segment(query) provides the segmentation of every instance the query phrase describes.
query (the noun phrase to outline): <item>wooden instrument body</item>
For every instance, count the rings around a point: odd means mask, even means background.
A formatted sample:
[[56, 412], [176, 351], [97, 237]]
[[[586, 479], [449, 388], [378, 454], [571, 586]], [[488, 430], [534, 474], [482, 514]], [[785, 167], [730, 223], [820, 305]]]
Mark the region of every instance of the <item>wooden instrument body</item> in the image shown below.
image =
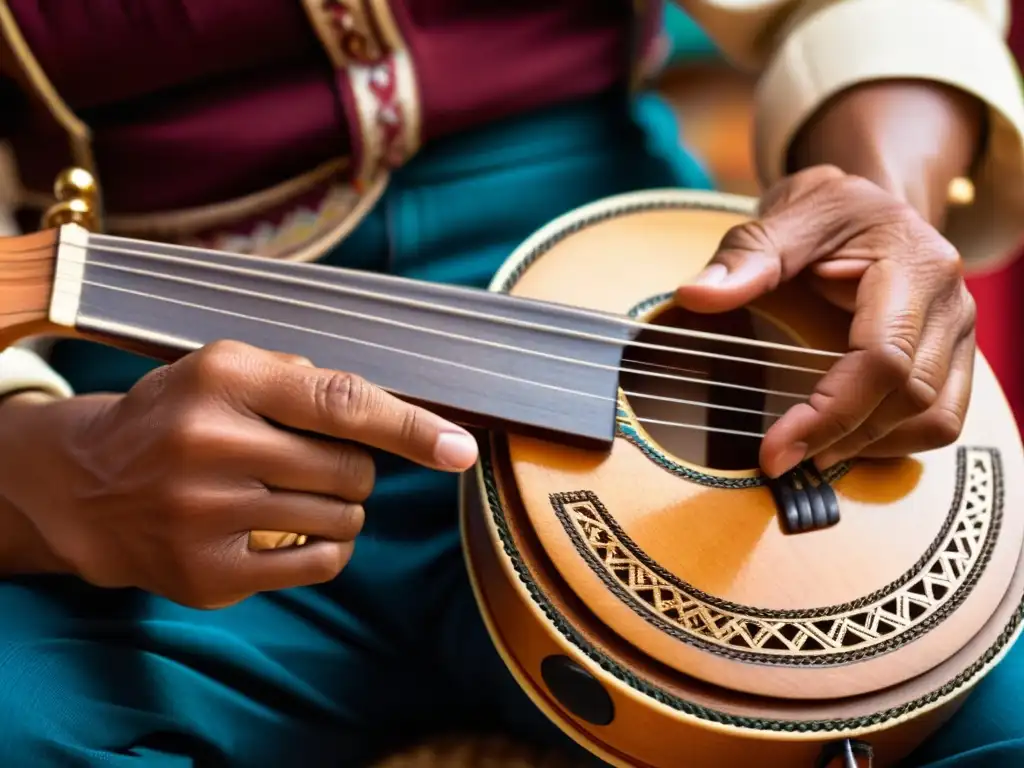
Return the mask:
[[[464, 478], [462, 520], [466, 560], [483, 615], [500, 653], [528, 695], [566, 733], [614, 766], [815, 766], [827, 744], [852, 738], [871, 746], [875, 765], [890, 765], [907, 754], [952, 715], [970, 689], [1007, 651], [1019, 633], [1024, 593], [1023, 449], [1012, 415], [989, 366], [978, 355], [970, 413], [958, 444], [898, 461], [851, 464], [831, 474], [843, 516], [838, 526], [790, 536], [781, 529], [771, 493], [755, 469], [714, 470], [674, 456], [636, 421], [633, 402], [623, 396], [617, 437], [610, 453], [555, 445], [533, 437], [490, 434], [475, 475]], [[657, 312], [659, 293], [693, 278], [708, 261], [725, 231], [752, 214], [752, 200], [707, 193], [652, 191], [603, 200], [550, 223], [511, 256], [490, 289], [615, 313]], [[753, 309], [798, 345], [844, 352], [849, 317], [792, 285], [758, 302]], [[576, 675], [575, 691], [553, 691], [561, 661]]]
[[[708, 384], [747, 371], [768, 394], [754, 411], [784, 411], [783, 395], [808, 379], [792, 365], [809, 355], [739, 346], [686, 384], [656, 375], [677, 357], [651, 356], [624, 313], [653, 324], [672, 318], [664, 292], [698, 274], [728, 228], [753, 214], [753, 201], [710, 193], [651, 191], [600, 201], [554, 221], [521, 246], [495, 278], [490, 294], [369, 274], [128, 241], [71, 227], [3, 241], [0, 348], [30, 335], [82, 335], [170, 360], [215, 339], [230, 338], [305, 355], [321, 366], [352, 371], [406, 396], [479, 418], [491, 429], [475, 476], [464, 478], [462, 517], [466, 557], [480, 607], [497, 647], [529, 696], [569, 735], [612, 764], [626, 766], [816, 765], [830, 744], [869, 745], [878, 765], [893, 764], [935, 731], [1016, 640], [1024, 613], [1022, 447], [1012, 414], [988, 365], [977, 356], [971, 410], [958, 444], [907, 459], [837, 467], [825, 475], [839, 498], [840, 524], [810, 533], [784, 535], [772, 493], [739, 448], [656, 422], [749, 424], [751, 414], [707, 408]], [[770, 340], [843, 352], [849, 317], [792, 283], [760, 301], [738, 323]], [[54, 225], [89, 224], [88, 183], [59, 183]], [[253, 532], [251, 545], [276, 547], [304, 541], [302, 533]], [[690, 365], [705, 349], [693, 336], [672, 338]], [[643, 376], [608, 363], [621, 357], [642, 356]], [[550, 440], [551, 433], [585, 438], [582, 444]], [[496, 293], [560, 303], [517, 301]], [[750, 400], [732, 389], [729, 402]]]

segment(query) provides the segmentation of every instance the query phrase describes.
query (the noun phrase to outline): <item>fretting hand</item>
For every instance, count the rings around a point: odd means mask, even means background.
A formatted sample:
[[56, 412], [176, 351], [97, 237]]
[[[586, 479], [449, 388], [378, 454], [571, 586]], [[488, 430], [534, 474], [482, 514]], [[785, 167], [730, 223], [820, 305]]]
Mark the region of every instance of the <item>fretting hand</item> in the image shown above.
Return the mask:
[[810, 457], [823, 468], [852, 457], [896, 457], [944, 446], [959, 437], [970, 397], [975, 351], [975, 306], [963, 279], [959, 254], [943, 236], [910, 207], [872, 183], [829, 166], [815, 166], [776, 184], [764, 197], [759, 218], [730, 230], [707, 269], [691, 284], [677, 289], [677, 302], [695, 312], [718, 312], [736, 309], [803, 272], [812, 288], [835, 304], [853, 312], [848, 351], [821, 379], [807, 402], [793, 407], [767, 431], [760, 449], [760, 465], [769, 476], [777, 476]]
[[[374, 462], [363, 446], [372, 446], [438, 470], [463, 471], [476, 462], [477, 444], [467, 432], [429, 412], [403, 402], [355, 376], [316, 368], [304, 359], [222, 341], [144, 377], [126, 396], [89, 396], [45, 404], [8, 405], [4, 418], [19, 419], [19, 409], [31, 410], [31, 434], [25, 435], [19, 482], [6, 482], [14, 492], [9, 500], [29, 518], [56, 557], [87, 582], [104, 587], [138, 587], [196, 608], [228, 606], [256, 592], [307, 585], [333, 579], [347, 563], [364, 519], [362, 504], [374, 486]], [[272, 551], [250, 550], [247, 534], [254, 529], [308, 534], [309, 545]]]

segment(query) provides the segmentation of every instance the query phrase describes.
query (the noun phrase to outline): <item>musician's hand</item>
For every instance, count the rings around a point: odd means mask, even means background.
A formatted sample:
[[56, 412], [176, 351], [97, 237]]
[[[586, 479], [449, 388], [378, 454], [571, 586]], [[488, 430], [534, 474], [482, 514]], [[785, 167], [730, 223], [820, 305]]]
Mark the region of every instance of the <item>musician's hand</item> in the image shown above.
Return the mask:
[[738, 308], [804, 271], [815, 289], [833, 302], [853, 312], [848, 352], [822, 377], [809, 401], [794, 406], [768, 430], [759, 456], [765, 473], [776, 477], [810, 456], [822, 467], [856, 456], [877, 457], [901, 456], [950, 444], [960, 435], [970, 395], [975, 351], [975, 306], [962, 278], [960, 258], [954, 247], [912, 208], [871, 183], [825, 165], [796, 173], [773, 187], [763, 199], [760, 218], [729, 231], [710, 265], [694, 283], [677, 290], [678, 303], [693, 311], [718, 312]]
[[[84, 580], [103, 587], [138, 587], [193, 607], [212, 608], [234, 603], [254, 593], [323, 582], [337, 576], [349, 559], [364, 518], [362, 505], [374, 486], [374, 462], [363, 446], [373, 446], [435, 469], [459, 472], [471, 467], [477, 456], [476, 443], [467, 432], [431, 413], [398, 400], [357, 377], [315, 368], [303, 359], [258, 350], [236, 343], [217, 343], [144, 377], [126, 396], [80, 397], [21, 409], [34, 409], [23, 446], [29, 458], [19, 470], [26, 479], [4, 493], [38, 528], [51, 550]], [[249, 530], [298, 532], [311, 538], [305, 547], [253, 552], [248, 545]], [[6, 418], [27, 419], [30, 413], [13, 411]]]

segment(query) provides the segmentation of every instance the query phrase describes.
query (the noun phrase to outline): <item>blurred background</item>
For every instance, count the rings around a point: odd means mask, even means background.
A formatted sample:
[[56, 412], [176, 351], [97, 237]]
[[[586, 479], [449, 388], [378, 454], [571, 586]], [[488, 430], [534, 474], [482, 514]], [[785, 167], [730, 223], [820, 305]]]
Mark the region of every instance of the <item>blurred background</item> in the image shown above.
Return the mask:
[[[751, 154], [751, 136], [753, 80], [735, 71], [722, 61], [713, 45], [696, 25], [681, 11], [670, 4], [666, 10], [666, 61], [656, 85], [676, 109], [680, 124], [682, 140], [700, 157], [721, 191], [757, 195], [758, 189]], [[1020, 425], [1024, 426], [1024, 343], [1015, 340], [1024, 330], [1024, 247], [1020, 258], [1006, 269], [970, 277], [968, 281], [979, 307], [978, 343], [1002, 383]], [[1016, 3], [1010, 45], [1024, 67], [1024, 3]]]

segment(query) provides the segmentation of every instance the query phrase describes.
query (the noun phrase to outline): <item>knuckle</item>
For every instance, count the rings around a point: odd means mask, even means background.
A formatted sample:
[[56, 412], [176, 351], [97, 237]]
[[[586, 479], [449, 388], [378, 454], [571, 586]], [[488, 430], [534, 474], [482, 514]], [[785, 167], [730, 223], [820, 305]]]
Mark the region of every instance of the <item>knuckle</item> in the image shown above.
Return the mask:
[[879, 187], [864, 177], [855, 175], [845, 175], [844, 177], [831, 179], [829, 183], [833, 184], [836, 192], [845, 196], [855, 197], [877, 196], [880, 191]]
[[148, 372], [138, 379], [128, 394], [128, 398], [137, 398], [148, 399], [160, 396], [166, 389], [173, 366], [160, 366]]
[[881, 423], [881, 421], [869, 418], [859, 428], [863, 435], [865, 444], [869, 445], [877, 442], [884, 438], [889, 431], [886, 426]]
[[915, 356], [911, 373], [901, 387], [904, 401], [915, 415], [928, 410], [937, 402], [947, 374], [946, 363], [943, 358], [942, 350], [931, 347], [925, 347]]
[[220, 438], [214, 415], [197, 408], [186, 408], [178, 412], [172, 422], [166, 426], [165, 440], [166, 446], [171, 455], [181, 459], [194, 457], [198, 454], [203, 454], [216, 444]]
[[891, 388], [904, 385], [912, 374], [916, 350], [915, 345], [908, 328], [891, 328], [889, 338], [883, 343], [873, 346], [866, 350], [868, 366], [874, 375]]
[[762, 197], [759, 207], [760, 212], [764, 214], [787, 205], [810, 194], [817, 194], [822, 186], [841, 178], [847, 175], [835, 165], [823, 164], [800, 170], [774, 184]]
[[770, 249], [772, 245], [770, 234], [761, 219], [753, 219], [731, 227], [725, 234], [721, 241], [721, 247], [728, 250], [749, 251], [761, 251]]
[[346, 542], [355, 539], [361, 531], [365, 523], [365, 510], [362, 504], [344, 503], [339, 505], [335, 519], [335, 529], [333, 538], [340, 542]]
[[404, 408], [401, 417], [400, 434], [404, 442], [411, 443], [417, 440], [424, 430], [424, 425], [421, 411], [415, 407]]
[[938, 400], [947, 375], [946, 365], [941, 350], [926, 347], [916, 355], [911, 373], [901, 387], [902, 400], [914, 415], [925, 412], [933, 406]]
[[914, 372], [906, 381], [903, 387], [903, 394], [910, 407], [910, 410], [916, 414], [922, 414], [929, 410], [939, 399], [939, 392], [942, 380], [942, 373], [939, 360], [930, 358], [919, 359], [914, 368]]
[[934, 295], [955, 295], [950, 289], [963, 283], [963, 263], [961, 255], [954, 245], [925, 222], [915, 210], [907, 204], [901, 203], [897, 210], [898, 216], [894, 233], [898, 235], [902, 259], [916, 268], [916, 278], [920, 281], [922, 289]]
[[719, 253], [732, 255], [744, 253], [754, 253], [764, 258], [771, 271], [770, 283], [772, 287], [777, 286], [783, 276], [782, 248], [776, 240], [772, 226], [761, 219], [752, 219], [741, 224], [731, 227], [720, 241]]
[[847, 174], [842, 169], [836, 165], [826, 163], [812, 168], [809, 172], [815, 173], [814, 178], [820, 181], [826, 181], [846, 178]]
[[854, 431], [859, 425], [859, 419], [837, 407], [835, 399], [823, 393], [814, 392], [807, 402], [819, 415], [825, 421], [825, 426], [830, 434], [848, 434]]
[[853, 433], [859, 425], [859, 421], [853, 415], [839, 411], [827, 411], [822, 414], [826, 421], [829, 427], [829, 431], [835, 434], [846, 435]]
[[824, 184], [832, 184], [850, 178], [844, 171], [834, 164], [821, 164], [798, 172], [791, 177], [797, 185], [807, 188], [818, 187]]
[[926, 411], [936, 403], [939, 397], [939, 388], [933, 383], [939, 380], [939, 374], [936, 368], [928, 371], [920, 370], [914, 373], [907, 381], [903, 388], [904, 398], [909, 406], [909, 410], [915, 415]]
[[304, 356], [290, 353], [276, 353], [276, 357], [282, 362], [286, 364], [312, 368], [314, 365], [310, 359]]
[[230, 356], [246, 354], [251, 352], [255, 349], [249, 345], [239, 341], [230, 339], [221, 339], [209, 343], [204, 346], [196, 353], [201, 356], [210, 356], [214, 357], [223, 356]]
[[965, 283], [962, 283], [960, 289], [961, 325], [963, 331], [967, 334], [976, 328], [977, 318], [977, 302], [973, 295]]
[[319, 413], [329, 418], [341, 413], [353, 420], [364, 416], [371, 410], [373, 393], [370, 384], [357, 375], [345, 372], [332, 372], [327, 375], [316, 377], [313, 394], [314, 406]]
[[953, 409], [945, 408], [936, 408], [925, 416], [922, 428], [923, 436], [933, 448], [937, 448], [947, 446], [957, 441], [961, 434], [964, 424], [963, 416]]
[[855, 204], [865, 229], [878, 226], [883, 227], [890, 236], [902, 241], [912, 242], [913, 238], [909, 234], [919, 226], [921, 220], [916, 211], [908, 204], [894, 197], [872, 181], [860, 176], [849, 176], [834, 183], [836, 192], [833, 198], [843, 211], [851, 204]]
[[960, 283], [962, 275], [962, 259], [955, 247], [947, 240], [941, 236], [929, 238], [926, 250], [929, 262], [938, 277], [946, 282], [954, 281]]
[[316, 549], [309, 552], [309, 578], [312, 583], [324, 583], [335, 579], [343, 570], [350, 560], [355, 546], [352, 542], [323, 542]]
[[206, 346], [189, 356], [191, 364], [191, 371], [200, 381], [205, 383], [220, 384], [235, 377], [241, 365], [241, 361], [252, 355], [252, 348], [239, 342], [231, 341], [217, 341]]
[[375, 484], [375, 464], [371, 456], [366, 452], [352, 446], [343, 446], [336, 452], [335, 467], [335, 477], [339, 478], [342, 486], [341, 492], [346, 500], [361, 503], [369, 497]]
[[829, 186], [832, 192], [831, 197], [837, 212], [847, 217], [854, 213], [849, 209], [851, 205], [856, 207], [856, 217], [860, 222], [860, 229], [866, 231], [875, 227], [883, 227], [888, 236], [909, 245], [918, 239], [915, 234], [921, 230], [922, 219], [911, 205], [895, 197], [870, 179], [857, 175], [848, 175], [843, 178], [834, 180]]

